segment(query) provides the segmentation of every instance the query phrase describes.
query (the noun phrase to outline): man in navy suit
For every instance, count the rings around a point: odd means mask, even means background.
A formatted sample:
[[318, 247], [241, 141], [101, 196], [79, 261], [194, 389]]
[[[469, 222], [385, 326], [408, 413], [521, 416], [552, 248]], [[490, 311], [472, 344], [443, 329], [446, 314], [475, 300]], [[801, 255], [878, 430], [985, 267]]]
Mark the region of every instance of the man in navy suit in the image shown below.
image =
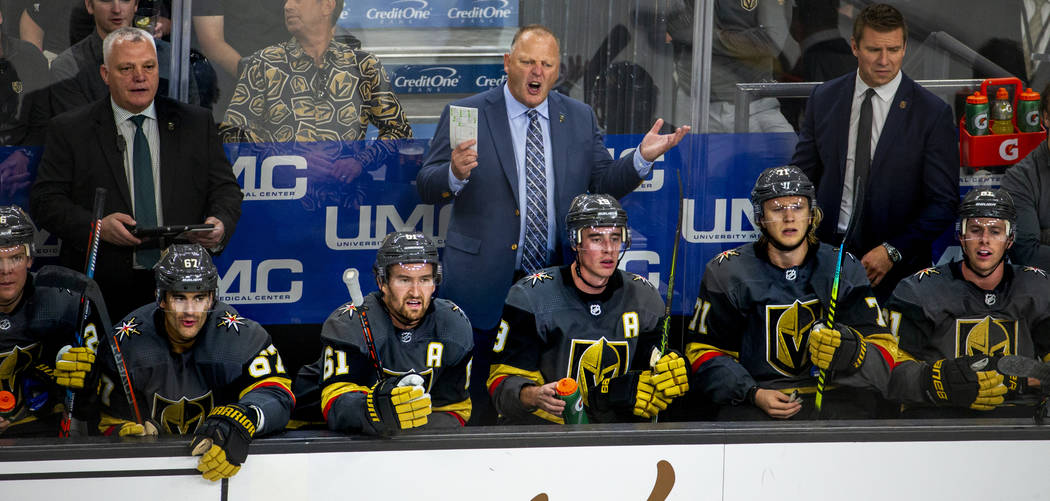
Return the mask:
[[[849, 224], [858, 225], [846, 248], [860, 258], [879, 299], [887, 298], [900, 278], [931, 265], [931, 243], [953, 224], [958, 203], [958, 134], [950, 106], [903, 74], [900, 70], [906, 47], [907, 28], [900, 12], [886, 4], [875, 4], [865, 8], [855, 20], [851, 48], [858, 61], [858, 70], [815, 87], [810, 97], [792, 163], [800, 167], [817, 185], [817, 201], [827, 215], [818, 230], [819, 239], [837, 245]], [[856, 171], [862, 172], [864, 201], [859, 219], [850, 224], [854, 212], [854, 183]], [[857, 137], [870, 136], [866, 144]], [[866, 166], [863, 161], [864, 149], [868, 154]]]
[[657, 134], [664, 120], [657, 121], [633, 154], [614, 161], [609, 154], [590, 106], [550, 90], [558, 79], [560, 56], [558, 40], [550, 30], [537, 24], [520, 28], [503, 60], [508, 79], [505, 85], [450, 104], [478, 109], [478, 139], [450, 145], [448, 106], [444, 111], [416, 183], [424, 203], [454, 202], [443, 257], [445, 272], [441, 295], [463, 307], [475, 329], [475, 351], [471, 385], [474, 414], [470, 422], [486, 424], [494, 420], [484, 385], [497, 325], [508, 290], [516, 278], [540, 268], [561, 263], [568, 243], [564, 220], [573, 197], [584, 192], [607, 193], [619, 198], [631, 192], [650, 171], [654, 160], [677, 144], [689, 130], [688, 125], [666, 135]]

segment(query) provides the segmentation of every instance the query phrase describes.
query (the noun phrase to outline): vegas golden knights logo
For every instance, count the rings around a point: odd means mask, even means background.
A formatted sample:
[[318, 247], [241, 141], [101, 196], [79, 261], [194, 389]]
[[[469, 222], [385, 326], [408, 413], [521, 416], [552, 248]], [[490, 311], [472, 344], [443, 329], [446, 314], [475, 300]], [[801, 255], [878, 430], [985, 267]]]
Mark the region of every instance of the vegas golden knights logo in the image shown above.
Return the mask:
[[[424, 380], [423, 386], [426, 393], [430, 393], [434, 377], [434, 372], [433, 368], [428, 368], [421, 372], [413, 372], [422, 377]], [[402, 372], [390, 370], [384, 367], [382, 370], [386, 376], [391, 376], [395, 377], [409, 374], [412, 371], [406, 371]]]
[[740, 0], [740, 6], [744, 9], [748, 11], [752, 11], [758, 6], [759, 0]]
[[213, 397], [210, 391], [201, 396], [193, 399], [183, 397], [175, 401], [167, 399], [157, 394], [154, 395], [151, 417], [159, 426], [162, 434], [184, 435], [193, 433], [204, 420], [213, 406]]
[[790, 305], [766, 305], [766, 325], [767, 339], [766, 346], [767, 362], [776, 370], [786, 376], [804, 375], [808, 362], [808, 336], [815, 322], [821, 315], [821, 307], [818, 298], [803, 302], [796, 300]]
[[956, 357], [985, 354], [986, 355], [1013, 355], [1017, 353], [1017, 324], [1016, 320], [998, 319], [989, 316], [979, 319], [960, 319], [956, 321]]
[[627, 341], [608, 341], [603, 337], [597, 340], [583, 339], [572, 339], [569, 356], [569, 364], [565, 375], [576, 380], [580, 388], [582, 397], [586, 403], [588, 396], [588, 388], [598, 386], [602, 381], [622, 375], [627, 372], [629, 359], [629, 345]]

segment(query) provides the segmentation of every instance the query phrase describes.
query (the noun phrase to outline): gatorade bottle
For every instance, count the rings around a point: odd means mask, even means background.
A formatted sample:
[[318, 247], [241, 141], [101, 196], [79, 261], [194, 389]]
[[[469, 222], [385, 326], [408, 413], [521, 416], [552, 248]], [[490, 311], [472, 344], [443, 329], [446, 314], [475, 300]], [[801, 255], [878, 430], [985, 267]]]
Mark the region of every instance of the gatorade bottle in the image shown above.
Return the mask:
[[0, 417], [3, 417], [9, 413], [15, 408], [16, 402], [15, 396], [11, 392], [7, 391], [0, 391]]
[[584, 407], [584, 403], [576, 381], [571, 378], [561, 378], [555, 387], [558, 398], [566, 402], [566, 406], [562, 414], [565, 424], [585, 424], [589, 423]]
[[1017, 107], [1017, 125], [1020, 132], [1037, 132], [1041, 131], [1040, 120], [1040, 112], [1039, 108], [1041, 95], [1030, 88], [1020, 94]]
[[991, 117], [992, 121], [991, 130], [993, 134], [1010, 134], [1014, 133], [1013, 117], [1013, 108], [1007, 91], [1004, 87], [999, 87], [994, 100], [991, 106]]
[[971, 136], [980, 136], [990, 134], [988, 121], [989, 107], [987, 96], [983, 95], [979, 91], [967, 97], [965, 109], [965, 125], [966, 129]]

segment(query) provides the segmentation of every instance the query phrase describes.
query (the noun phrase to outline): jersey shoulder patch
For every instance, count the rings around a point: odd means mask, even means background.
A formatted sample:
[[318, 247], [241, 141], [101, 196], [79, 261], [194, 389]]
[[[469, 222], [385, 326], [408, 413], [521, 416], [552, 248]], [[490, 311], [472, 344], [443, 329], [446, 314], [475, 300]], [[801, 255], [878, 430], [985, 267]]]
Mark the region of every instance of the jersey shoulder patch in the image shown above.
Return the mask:
[[628, 274], [633, 282], [640, 282], [645, 285], [655, 290], [656, 288], [650, 281], [643, 277], [637, 274], [629, 273]]
[[542, 285], [546, 280], [553, 280], [554, 276], [545, 270], [539, 270], [520, 279], [518, 284], [528, 285], [534, 288], [538, 285]]
[[114, 327], [114, 333], [120, 343], [127, 338], [136, 335], [141, 335], [141, 332], [137, 328], [141, 326], [141, 322], [134, 316], [131, 316], [124, 320]]
[[235, 312], [226, 309], [222, 314], [217, 317], [217, 327], [225, 327], [227, 332], [233, 329], [236, 333], [240, 333], [241, 327], [245, 325], [246, 318], [241, 316]]
[[920, 270], [913, 275], [918, 281], [922, 281], [923, 279], [932, 275], [939, 275], [942, 273], [935, 267], [930, 267]]
[[345, 316], [349, 318], [353, 317], [356, 311], [357, 311], [357, 307], [350, 301], [336, 309], [335, 316], [338, 317]]
[[1041, 277], [1044, 279], [1047, 279], [1047, 272], [1040, 268], [1032, 266], [1025, 266], [1022, 268], [1022, 272], [1028, 272]]
[[730, 260], [733, 257], [739, 256], [740, 254], [736, 249], [721, 252], [714, 258], [714, 262], [719, 265]]

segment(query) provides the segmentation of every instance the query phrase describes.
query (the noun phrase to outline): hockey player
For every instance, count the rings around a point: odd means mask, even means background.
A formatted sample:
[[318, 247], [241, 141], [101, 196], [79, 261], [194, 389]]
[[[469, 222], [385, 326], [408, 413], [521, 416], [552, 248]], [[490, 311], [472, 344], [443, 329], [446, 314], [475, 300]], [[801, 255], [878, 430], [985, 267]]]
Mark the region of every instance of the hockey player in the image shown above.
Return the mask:
[[125, 398], [121, 388], [126, 381], [115, 363], [106, 343], [100, 343], [102, 416], [99, 428], [105, 434], [141, 436], [151, 434], [192, 435], [191, 453], [202, 456], [197, 467], [208, 480], [232, 477], [246, 459], [248, 446], [253, 437], [281, 430], [288, 421], [294, 398], [281, 359], [268, 334], [258, 323], [240, 316], [235, 309], [215, 298], [219, 275], [207, 251], [198, 244], [176, 244], [166, 248], [154, 269], [157, 286], [157, 301], [136, 309], [114, 327], [134, 399]]
[[656, 345], [665, 308], [656, 289], [642, 277], [616, 269], [620, 259], [630, 243], [626, 213], [613, 196], [585, 194], [575, 197], [566, 216], [566, 229], [576, 257], [572, 265], [542, 269], [518, 281], [509, 291], [497, 334], [487, 385], [503, 421], [514, 424], [561, 422], [565, 403], [556, 396], [555, 386], [561, 378], [575, 378], [581, 393], [590, 422], [611, 422], [651, 418], [667, 407], [672, 399], [688, 391], [688, 377], [684, 359], [672, 352], [652, 358], [647, 348]]
[[[899, 366], [893, 370], [893, 381], [897, 391], [909, 397], [903, 415], [907, 417], [997, 417], [1031, 417], [1039, 392], [1029, 390], [1025, 378], [1006, 378], [1006, 386], [995, 388], [999, 376], [979, 372], [975, 378], [970, 366], [984, 361], [984, 356], [1017, 355], [1047, 360], [1050, 356], [1050, 284], [1045, 271], [1034, 267], [1012, 265], [1006, 261], [1006, 253], [1014, 242], [1016, 213], [1012, 198], [1006, 191], [977, 188], [969, 192], [960, 205], [957, 231], [963, 254], [962, 260], [923, 270], [903, 280], [897, 287], [887, 305], [890, 322], [899, 338], [901, 347], [925, 363], [918, 366]], [[968, 382], [966, 390], [939, 392], [929, 381], [939, 371], [943, 380], [956, 380]], [[986, 396], [974, 397], [975, 392], [990, 386]], [[1006, 405], [996, 408], [1008, 391]], [[936, 408], [954, 404], [954, 409]]]
[[444, 428], [464, 426], [472, 413], [468, 385], [473, 339], [471, 326], [462, 310], [450, 301], [433, 297], [442, 275], [436, 246], [420, 232], [393, 232], [383, 239], [373, 269], [379, 290], [366, 295], [361, 305], [347, 303], [334, 310], [322, 327], [321, 409], [329, 428], [338, 431], [384, 435], [410, 428]]
[[[826, 244], [818, 243], [815, 233], [823, 214], [815, 204], [814, 186], [796, 166], [770, 167], [760, 174], [751, 195], [755, 220], [762, 234], [757, 242], [720, 253], [707, 264], [692, 317], [686, 332], [686, 353], [700, 391], [718, 406], [717, 420], [809, 418], [816, 416], [815, 406], [808, 403], [817, 386], [808, 351], [808, 338], [828, 311], [839, 251]], [[834, 328], [833, 333], [846, 332], [864, 337], [882, 349], [870, 348], [847, 361], [845, 370], [834, 373], [838, 380], [830, 382], [824, 395], [825, 417], [870, 417], [875, 411], [878, 395], [868, 390], [882, 390], [888, 378], [887, 364], [872, 351], [888, 357], [896, 352], [862, 266], [849, 254], [842, 261]]]
[[[59, 417], [65, 390], [56, 384], [73, 388], [83, 388], [86, 374], [94, 357], [91, 351], [98, 338], [92, 333], [105, 330], [109, 322], [97, 285], [83, 274], [57, 266], [46, 266], [30, 274], [34, 252], [34, 227], [28, 216], [17, 206], [0, 207], [0, 436], [57, 436]], [[69, 345], [82, 327], [87, 333], [86, 342], [91, 348], [66, 348], [57, 361], [60, 369], [56, 369], [56, 355], [64, 345]], [[82, 325], [78, 316], [80, 298], [85, 292], [92, 305], [88, 317]]]

